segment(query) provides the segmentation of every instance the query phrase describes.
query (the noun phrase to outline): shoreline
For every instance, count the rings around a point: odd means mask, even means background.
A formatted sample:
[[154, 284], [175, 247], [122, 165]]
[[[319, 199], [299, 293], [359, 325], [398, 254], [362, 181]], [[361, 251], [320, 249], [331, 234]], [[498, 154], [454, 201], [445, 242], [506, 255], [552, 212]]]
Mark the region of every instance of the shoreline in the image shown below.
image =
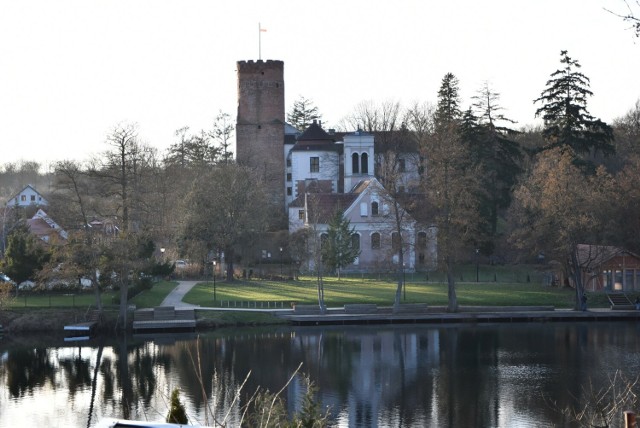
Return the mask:
[[[203, 316], [204, 312], [208, 313], [217, 312], [211, 308], [196, 309], [196, 331], [204, 331], [227, 327], [246, 327], [284, 324], [301, 325], [415, 324], [478, 323], [565, 322], [631, 321], [640, 320], [640, 310], [612, 310], [608, 308], [595, 308], [584, 311], [577, 311], [572, 309], [530, 310], [526, 307], [512, 307], [460, 307], [458, 312], [453, 313], [447, 312], [445, 307], [429, 307], [428, 311], [411, 313], [392, 313], [391, 308], [381, 307], [374, 313], [347, 313], [340, 309], [331, 309], [325, 314], [296, 314], [294, 310], [263, 311], [270, 316], [262, 320], [251, 319], [243, 320], [241, 315], [236, 319], [228, 320]], [[87, 310], [73, 309], [46, 309], [33, 310], [0, 310], [0, 324], [3, 328], [4, 337], [23, 334], [56, 333], [64, 334], [64, 326], [84, 321]], [[115, 333], [118, 319], [118, 312], [113, 310], [104, 310], [103, 320], [96, 330], [96, 335], [111, 335]], [[127, 332], [131, 331], [133, 315], [127, 318]], [[235, 313], [248, 312], [241, 309]]]

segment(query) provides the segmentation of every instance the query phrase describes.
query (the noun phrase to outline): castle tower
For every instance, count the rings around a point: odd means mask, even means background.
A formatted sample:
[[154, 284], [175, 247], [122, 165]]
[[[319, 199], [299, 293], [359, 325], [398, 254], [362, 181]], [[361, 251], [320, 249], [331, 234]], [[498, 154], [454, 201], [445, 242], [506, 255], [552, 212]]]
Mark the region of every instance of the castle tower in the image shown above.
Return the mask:
[[274, 202], [278, 203], [284, 208], [285, 199], [284, 194], [285, 185], [284, 146], [285, 116], [284, 93], [284, 61], [259, 61], [237, 61], [238, 85], [238, 106], [236, 128], [236, 150], [238, 163], [256, 168], [267, 184]]

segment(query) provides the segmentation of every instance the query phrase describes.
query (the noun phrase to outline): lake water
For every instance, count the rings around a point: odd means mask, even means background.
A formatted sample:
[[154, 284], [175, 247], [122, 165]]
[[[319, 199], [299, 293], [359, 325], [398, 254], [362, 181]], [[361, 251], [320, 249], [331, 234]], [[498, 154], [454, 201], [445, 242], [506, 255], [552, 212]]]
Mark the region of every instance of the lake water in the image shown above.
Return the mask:
[[[211, 413], [220, 421], [227, 417], [228, 426], [237, 426], [245, 399], [234, 401], [236, 389], [247, 379], [242, 392], [253, 393], [259, 385], [275, 392], [282, 388], [298, 366], [318, 385], [321, 404], [329, 407], [337, 427], [537, 427], [572, 426], [556, 409], [567, 406], [576, 408], [587, 400], [590, 384], [596, 390], [607, 385], [616, 372], [634, 378], [640, 371], [639, 324], [623, 322], [599, 323], [573, 323], [319, 327], [282, 327], [218, 330], [196, 336], [172, 336], [152, 340], [136, 337], [72, 343], [59, 338], [24, 337], [0, 340], [0, 428], [20, 426], [59, 427], [93, 427], [101, 418], [111, 417], [153, 421], [165, 420], [171, 389], [178, 387], [192, 423], [213, 425]], [[291, 412], [299, 407], [304, 384], [298, 375], [282, 393]], [[194, 368], [200, 366], [200, 377]]]

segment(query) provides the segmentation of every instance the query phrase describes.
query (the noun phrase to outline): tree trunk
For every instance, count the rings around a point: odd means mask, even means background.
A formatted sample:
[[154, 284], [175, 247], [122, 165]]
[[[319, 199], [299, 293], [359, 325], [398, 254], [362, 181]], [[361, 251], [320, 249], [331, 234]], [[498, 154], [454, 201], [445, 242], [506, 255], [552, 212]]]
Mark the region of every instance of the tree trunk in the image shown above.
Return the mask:
[[449, 258], [447, 256], [446, 263], [447, 274], [448, 290], [448, 307], [447, 312], [457, 312], [458, 306], [457, 297], [455, 287], [455, 281], [453, 273], [453, 267]]
[[397, 272], [398, 276], [397, 281], [397, 286], [395, 294], [394, 301], [393, 311], [395, 312], [399, 310], [400, 303], [401, 299], [403, 285], [404, 281], [403, 282], [404, 272], [404, 256], [402, 246], [402, 240], [400, 237], [400, 249], [398, 255], [398, 267]]
[[[582, 283], [582, 277], [577, 255], [577, 246], [575, 246], [571, 253], [571, 265], [569, 271], [573, 277], [575, 286], [575, 301], [574, 310], [586, 310], [586, 297], [584, 291], [584, 287]], [[582, 300], [585, 299], [585, 302]]]
[[127, 324], [127, 307], [128, 301], [127, 297], [128, 293], [128, 282], [126, 279], [122, 281], [120, 289], [120, 309], [119, 307], [120, 313], [121, 325], [123, 330], [126, 330]]
[[94, 270], [92, 275], [91, 278], [93, 282], [94, 293], [96, 302], [96, 307], [98, 311], [102, 312], [103, 308], [101, 297], [101, 294], [99, 284], [98, 276], [96, 270]]
[[230, 282], [233, 281], [234, 277], [234, 271], [233, 260], [234, 256], [233, 249], [229, 248], [226, 248], [225, 250], [226, 274], [226, 280]]
[[319, 306], [321, 313], [325, 313], [326, 312], [326, 308], [324, 298], [324, 290], [323, 279], [321, 267], [318, 263], [317, 285], [318, 299]]

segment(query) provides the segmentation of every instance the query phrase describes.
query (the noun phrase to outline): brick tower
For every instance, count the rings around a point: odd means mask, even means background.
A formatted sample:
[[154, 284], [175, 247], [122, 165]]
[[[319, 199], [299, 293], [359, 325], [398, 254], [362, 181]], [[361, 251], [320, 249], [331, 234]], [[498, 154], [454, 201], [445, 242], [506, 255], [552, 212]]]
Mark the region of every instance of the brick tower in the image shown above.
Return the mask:
[[285, 185], [284, 148], [285, 111], [284, 100], [284, 61], [259, 61], [237, 61], [238, 84], [238, 107], [236, 127], [236, 147], [238, 163], [256, 168], [264, 180], [274, 201], [284, 208], [284, 189]]

